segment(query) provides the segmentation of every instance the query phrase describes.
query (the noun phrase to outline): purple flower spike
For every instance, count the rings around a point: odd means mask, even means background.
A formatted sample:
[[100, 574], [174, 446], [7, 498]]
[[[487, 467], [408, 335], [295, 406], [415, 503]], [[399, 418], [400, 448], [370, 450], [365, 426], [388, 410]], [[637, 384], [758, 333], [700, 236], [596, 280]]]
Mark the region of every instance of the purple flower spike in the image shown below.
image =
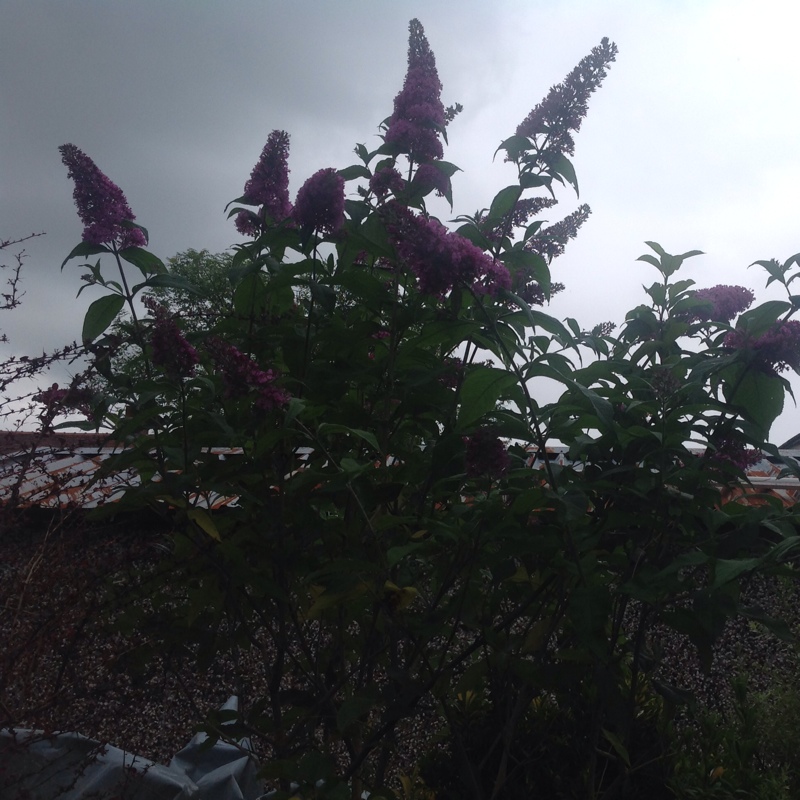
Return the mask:
[[73, 195], [79, 215], [84, 225], [82, 241], [97, 245], [115, 245], [121, 249], [132, 246], [143, 246], [147, 243], [144, 233], [139, 229], [126, 227], [121, 223], [136, 219], [121, 189], [102, 173], [92, 160], [73, 144], [66, 144], [59, 147], [62, 157], [62, 161], [68, 168], [68, 174], [75, 184]]
[[569, 74], [562, 83], [553, 86], [543, 101], [533, 109], [516, 130], [517, 135], [534, 138], [540, 135], [544, 136], [543, 146], [549, 151], [574, 155], [574, 140], [571, 133], [577, 132], [588, 110], [588, 98], [599, 87], [606, 76], [609, 65], [616, 59], [617, 46], [604, 37], [599, 46], [595, 47]]
[[269, 412], [286, 405], [291, 396], [276, 384], [277, 373], [273, 369], [262, 370], [254, 360], [234, 346], [214, 337], [209, 343], [208, 349], [221, 373], [226, 397], [236, 399], [249, 395], [253, 396], [253, 406], [260, 411]]
[[482, 427], [466, 438], [466, 471], [468, 477], [478, 477], [487, 476], [491, 478], [500, 478], [507, 472], [511, 465], [510, 458], [504, 444], [497, 436], [495, 430], [489, 427]]
[[389, 167], [385, 167], [374, 174], [370, 180], [369, 186], [379, 200], [383, 200], [389, 192], [396, 195], [405, 188], [405, 181], [396, 169]]
[[477, 294], [493, 294], [500, 288], [510, 288], [511, 278], [505, 266], [498, 262], [464, 237], [450, 232], [437, 220], [415, 215], [403, 207], [394, 206], [398, 218], [388, 227], [398, 253], [417, 278], [420, 291], [435, 296], [443, 296], [458, 283], [471, 286]]
[[434, 55], [425, 36], [423, 26], [414, 18], [409, 25], [408, 69], [402, 90], [394, 99], [394, 112], [389, 120], [385, 138], [386, 142], [397, 145], [401, 151], [418, 163], [442, 158], [443, 150], [438, 131], [446, 125], [446, 113], [440, 98], [442, 86], [438, 76]]
[[712, 307], [709, 312], [703, 314], [703, 309], [699, 309], [694, 312], [693, 318], [699, 321], [704, 320], [728, 323], [738, 314], [749, 308], [755, 298], [751, 290], [741, 286], [731, 285], [718, 285], [713, 287], [698, 290], [695, 294], [696, 298], [710, 303]]
[[790, 320], [776, 322], [767, 332], [757, 337], [749, 337], [740, 330], [734, 330], [728, 333], [723, 342], [723, 347], [734, 350], [747, 349], [754, 352], [757, 361], [766, 372], [782, 372], [790, 367], [796, 370], [800, 368], [800, 320]]
[[344, 190], [345, 182], [333, 167], [319, 171], [310, 177], [303, 185], [298, 192], [293, 213], [294, 220], [305, 230], [315, 230], [322, 233], [333, 234], [343, 227], [345, 200]]
[[253, 236], [258, 235], [262, 222], [266, 217], [279, 222], [291, 215], [292, 208], [288, 194], [289, 172], [288, 166], [289, 134], [281, 130], [274, 130], [269, 136], [258, 162], [253, 169], [251, 175], [244, 188], [244, 199], [248, 204], [261, 206], [258, 213], [241, 212], [237, 215], [235, 225], [241, 234]]
[[192, 376], [199, 359], [196, 349], [185, 339], [175, 321], [170, 315], [166, 307], [159, 303], [152, 296], [148, 296], [143, 299], [144, 304], [153, 316], [154, 320], [151, 342], [153, 352], [152, 360], [155, 365], [164, 369], [168, 376], [175, 379]]

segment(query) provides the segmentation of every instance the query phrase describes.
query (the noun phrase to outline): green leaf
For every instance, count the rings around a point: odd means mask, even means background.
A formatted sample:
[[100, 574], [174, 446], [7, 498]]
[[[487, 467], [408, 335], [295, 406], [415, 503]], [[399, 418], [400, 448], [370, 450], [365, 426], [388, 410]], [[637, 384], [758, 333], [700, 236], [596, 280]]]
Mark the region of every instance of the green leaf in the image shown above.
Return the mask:
[[108, 248], [101, 245], [97, 245], [86, 242], [82, 242], [74, 248], [62, 263], [61, 267], [62, 271], [68, 261], [74, 258], [113, 252]]
[[467, 427], [477, 421], [483, 416], [496, 408], [498, 400], [516, 384], [516, 379], [514, 375], [503, 370], [482, 366], [473, 366], [467, 373], [462, 386], [460, 397], [461, 404], [458, 416], [458, 422], [461, 427]]
[[336, 719], [337, 727], [340, 732], [344, 733], [370, 712], [375, 705], [376, 701], [375, 695], [377, 690], [373, 687], [369, 687], [364, 692], [345, 699], [337, 712]]
[[124, 306], [125, 300], [121, 295], [111, 294], [100, 298], [91, 304], [85, 316], [82, 333], [82, 339], [84, 343], [92, 342], [107, 330]]
[[521, 175], [519, 180], [520, 185], [523, 189], [532, 188], [539, 188], [543, 186], [550, 188], [552, 181], [551, 177], [544, 175], [537, 175], [529, 172]]
[[503, 299], [508, 299], [520, 308], [525, 314], [531, 327], [535, 328], [539, 327], [554, 334], [565, 344], [572, 343], [573, 337], [564, 325], [557, 319], [545, 313], [532, 308], [528, 303], [517, 295], [507, 290], [501, 290], [498, 294]]
[[143, 275], [148, 276], [153, 274], [166, 273], [167, 269], [161, 260], [156, 256], [148, 251], [138, 247], [128, 247], [119, 251], [120, 257], [139, 268]]
[[522, 187], [518, 185], [512, 185], [503, 189], [497, 194], [492, 202], [488, 217], [488, 220], [495, 221], [502, 219], [513, 210], [522, 193]]
[[762, 558], [751, 558], [749, 559], [721, 559], [716, 561], [714, 565], [714, 580], [711, 588], [716, 589], [734, 580], [744, 573], [752, 571], [760, 566], [763, 560]]
[[787, 284], [785, 276], [787, 269], [787, 265], [782, 265], [774, 258], [769, 260], [759, 260], [752, 263], [749, 266], [759, 265], [766, 270], [770, 277], [767, 281], [766, 286], [768, 287], [772, 282], [777, 281], [784, 285]]
[[729, 402], [742, 408], [748, 419], [757, 425], [762, 436], [766, 441], [773, 423], [783, 410], [785, 393], [784, 384], [779, 376], [763, 372], [755, 369], [737, 365], [731, 372], [731, 379], [727, 379], [723, 387], [724, 394]]
[[571, 380], [570, 385], [588, 399], [600, 422], [609, 428], [613, 426], [613, 406], [609, 401], [592, 390], [579, 384]]
[[245, 318], [249, 318], [253, 315], [257, 316], [267, 311], [269, 300], [269, 293], [262, 274], [258, 272], [252, 272], [244, 277], [237, 286], [233, 296], [233, 303], [235, 312]]
[[298, 777], [302, 780], [310, 784], [314, 784], [334, 774], [336, 767], [331, 757], [320, 752], [312, 750], [302, 757], [299, 764], [299, 773]]
[[648, 254], [641, 256], [636, 260], [649, 263], [656, 267], [662, 274], [665, 278], [668, 277], [679, 269], [684, 261], [688, 258], [703, 254], [702, 251], [696, 250], [689, 251], [680, 255], [672, 255], [667, 253], [660, 244], [650, 241], [644, 242], [659, 255], [660, 260], [657, 260], [652, 256]]
[[187, 510], [187, 517], [194, 522], [207, 534], [216, 541], [222, 541], [216, 525], [206, 510], [198, 508], [191, 508]]
[[541, 255], [524, 249], [520, 248], [505, 251], [499, 259], [508, 267], [513, 270], [522, 270], [538, 282], [547, 297], [549, 297], [551, 278], [549, 267], [546, 260]]
[[792, 305], [786, 301], [766, 301], [754, 308], [742, 313], [737, 320], [736, 329], [741, 331], [752, 337], [757, 337], [768, 331], [778, 320], [784, 314], [791, 309]]
[[605, 728], [602, 729], [602, 734], [611, 745], [614, 750], [629, 769], [631, 766], [630, 757], [627, 750], [620, 739], [613, 733]]
[[551, 168], [558, 175], [563, 177], [568, 183], [574, 187], [577, 196], [579, 197], [579, 190], [577, 178], [574, 167], [569, 159], [561, 152], [554, 162]]
[[457, 172], [462, 170], [456, 165], [450, 162], [444, 161], [431, 161], [431, 165], [444, 174], [448, 178], [452, 177]]
[[533, 145], [527, 137], [519, 135], [515, 135], [506, 139], [500, 144], [495, 152], [494, 158], [500, 150], [505, 150], [512, 161], [516, 161], [522, 154], [532, 149]]
[[181, 276], [168, 273], [161, 273], [151, 276], [139, 287], [173, 289], [188, 293], [198, 297], [204, 294], [187, 279]]
[[364, 165], [353, 165], [348, 167], [338, 170], [338, 175], [342, 177], [345, 181], [353, 180], [359, 178], [369, 180], [372, 176], [369, 170]]
[[368, 443], [376, 452], [380, 453], [380, 447], [374, 434], [369, 431], [349, 427], [342, 424], [330, 423], [323, 423], [318, 427], [317, 431], [320, 436], [324, 436], [332, 434], [342, 433], [359, 437]]

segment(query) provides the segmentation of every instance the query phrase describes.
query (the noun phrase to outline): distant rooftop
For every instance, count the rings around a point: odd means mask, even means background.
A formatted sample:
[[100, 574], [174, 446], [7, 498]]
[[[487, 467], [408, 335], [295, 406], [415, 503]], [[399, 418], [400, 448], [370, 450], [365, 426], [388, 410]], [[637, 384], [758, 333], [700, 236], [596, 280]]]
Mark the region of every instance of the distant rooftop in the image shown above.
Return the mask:
[[[44, 435], [28, 432], [0, 432], [0, 506], [12, 501], [22, 508], [77, 508], [90, 509], [119, 500], [127, 488], [140, 484], [140, 477], [132, 468], [101, 476], [100, 468], [105, 461], [125, 447], [104, 434], [68, 433], [61, 432]], [[765, 455], [747, 471], [748, 482], [727, 495], [730, 499], [735, 496], [767, 494], [778, 498], [787, 506], [800, 502], [800, 481], [792, 475], [782, 475], [785, 459], [800, 465], [800, 434], [784, 444], [780, 449], [781, 459]], [[236, 504], [238, 497], [225, 497], [214, 493], [196, 497], [197, 505], [206, 508], [218, 508]], [[568, 447], [547, 447], [548, 461], [564, 466], [569, 463]], [[242, 451], [234, 448], [210, 448], [209, 452], [221, 459], [235, 456]], [[545, 463], [541, 453], [532, 447], [528, 465], [534, 469], [541, 469]]]

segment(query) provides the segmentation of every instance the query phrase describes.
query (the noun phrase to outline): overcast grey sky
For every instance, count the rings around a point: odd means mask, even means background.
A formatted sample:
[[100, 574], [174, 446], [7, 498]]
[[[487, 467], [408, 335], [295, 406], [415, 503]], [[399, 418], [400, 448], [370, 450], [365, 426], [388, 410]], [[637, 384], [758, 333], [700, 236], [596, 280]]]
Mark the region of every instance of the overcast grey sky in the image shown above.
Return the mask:
[[[80, 285], [78, 267], [58, 268], [83, 231], [57, 147], [70, 141], [86, 152], [125, 193], [138, 221], [150, 229], [152, 250], [164, 259], [185, 248], [223, 250], [241, 239], [222, 210], [242, 189], [271, 129], [282, 128], [291, 133], [291, 196], [314, 170], [351, 165], [356, 141], [376, 146], [376, 125], [389, 114], [405, 75], [408, 20], [419, 17], [436, 56], [446, 104], [461, 102], [465, 110], [452, 125], [446, 158], [464, 169], [454, 181], [455, 213], [473, 213], [514, 177], [506, 164], [492, 162], [493, 151], [549, 89], [606, 35], [621, 51], [602, 88], [593, 96], [574, 159], [583, 201], [592, 205], [592, 217], [552, 270], [568, 288], [549, 309], [558, 316], [575, 316], [586, 328], [605, 320], [621, 321], [626, 310], [642, 301], [641, 284], [654, 276], [635, 260], [649, 238], [673, 253], [698, 248], [708, 254], [691, 262], [688, 274], [702, 286], [735, 282], [760, 290], [765, 282], [751, 261], [800, 252], [796, 195], [800, 180], [800, 84], [795, 57], [800, 5], [794, 0], [463, 0], [456, 2], [403, 0], [0, 0], [0, 239], [46, 230], [47, 236], [29, 243], [24, 307], [0, 320], [17, 350], [34, 352], [77, 337], [89, 296], [73, 299]], [[800, 412], [791, 407], [772, 431], [777, 443], [800, 431]], [[573, 210], [578, 201], [565, 190], [551, 221]]]

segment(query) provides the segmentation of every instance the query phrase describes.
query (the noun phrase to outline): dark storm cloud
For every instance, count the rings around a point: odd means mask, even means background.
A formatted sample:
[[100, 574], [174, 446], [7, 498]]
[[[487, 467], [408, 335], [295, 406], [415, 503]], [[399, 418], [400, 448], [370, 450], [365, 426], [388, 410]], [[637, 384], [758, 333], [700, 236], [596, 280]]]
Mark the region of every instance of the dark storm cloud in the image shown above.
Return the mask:
[[436, 55], [445, 104], [461, 101], [466, 109], [453, 124], [447, 158], [467, 170], [455, 176], [456, 213], [472, 213], [515, 177], [507, 164], [492, 162], [492, 152], [548, 91], [605, 35], [616, 41], [621, 51], [579, 134], [575, 162], [581, 186], [580, 201], [566, 193], [551, 222], [586, 200], [594, 215], [554, 268], [567, 288], [552, 309], [557, 316], [573, 315], [589, 325], [620, 317], [641, 298], [643, 239], [656, 239], [672, 252], [700, 248], [710, 253], [692, 272], [699, 284], [744, 283], [760, 289], [760, 277], [745, 267], [756, 258], [786, 257], [799, 250], [795, 209], [800, 160], [795, 136], [800, 95], [792, 58], [799, 11], [778, 0], [655, 0], [495, 0], [403, 0], [269, 0], [205, 3], [189, 0], [0, 0], [0, 238], [47, 230], [47, 237], [30, 243], [24, 306], [0, 322], [18, 350], [37, 351], [76, 337], [89, 296], [73, 299], [80, 284], [78, 268], [57, 269], [82, 232], [57, 146], [72, 141], [124, 190], [137, 219], [151, 231], [151, 249], [164, 258], [189, 247], [222, 250], [240, 238], [222, 208], [240, 193], [271, 129], [283, 128], [291, 134], [290, 195], [317, 169], [352, 164], [354, 142], [374, 143], [378, 123], [389, 114], [405, 73], [408, 20], [419, 16]]

